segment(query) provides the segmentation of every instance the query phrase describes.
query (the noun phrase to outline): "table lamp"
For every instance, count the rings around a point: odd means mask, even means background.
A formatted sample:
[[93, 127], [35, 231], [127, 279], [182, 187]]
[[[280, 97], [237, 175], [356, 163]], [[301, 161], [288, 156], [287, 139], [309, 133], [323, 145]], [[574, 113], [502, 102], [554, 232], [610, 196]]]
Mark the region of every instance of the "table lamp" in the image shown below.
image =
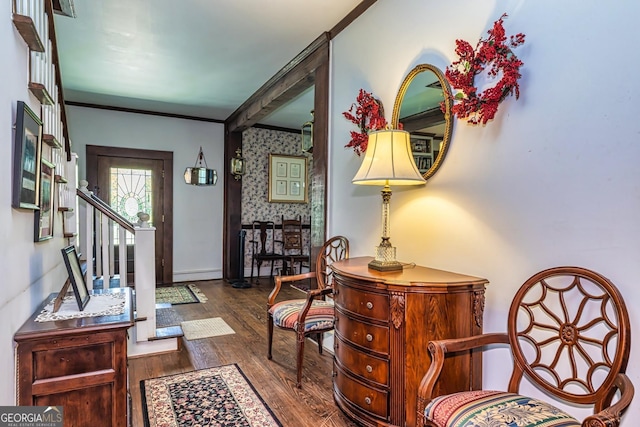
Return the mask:
[[368, 264], [368, 268], [380, 271], [393, 271], [402, 270], [402, 264], [396, 260], [396, 248], [391, 244], [389, 235], [390, 223], [390, 211], [391, 185], [420, 185], [426, 182], [417, 168], [413, 159], [410, 142], [410, 134], [402, 130], [387, 129], [370, 133], [364, 159], [360, 168], [352, 181], [354, 184], [383, 186], [382, 193], [382, 211], [383, 223], [381, 244], [377, 246], [375, 259]]

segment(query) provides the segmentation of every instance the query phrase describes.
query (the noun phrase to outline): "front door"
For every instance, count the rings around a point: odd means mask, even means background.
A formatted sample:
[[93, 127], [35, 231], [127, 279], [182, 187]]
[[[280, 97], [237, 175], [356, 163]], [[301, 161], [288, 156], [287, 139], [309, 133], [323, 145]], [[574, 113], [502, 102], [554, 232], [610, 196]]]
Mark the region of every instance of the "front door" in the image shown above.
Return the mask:
[[[156, 252], [155, 256], [156, 284], [172, 283], [172, 226], [170, 203], [172, 197], [171, 180], [167, 178], [167, 168], [172, 171], [172, 153], [168, 153], [171, 159], [167, 160], [167, 153], [148, 150], [138, 150], [107, 147], [87, 146], [87, 177], [90, 183], [88, 188], [130, 222], [134, 223], [138, 221], [137, 213], [141, 211], [150, 214], [149, 224], [156, 228], [155, 240]], [[130, 235], [127, 243], [127, 272], [133, 273], [133, 239]], [[116, 241], [116, 245], [123, 243]], [[96, 183], [92, 188], [92, 183]]]

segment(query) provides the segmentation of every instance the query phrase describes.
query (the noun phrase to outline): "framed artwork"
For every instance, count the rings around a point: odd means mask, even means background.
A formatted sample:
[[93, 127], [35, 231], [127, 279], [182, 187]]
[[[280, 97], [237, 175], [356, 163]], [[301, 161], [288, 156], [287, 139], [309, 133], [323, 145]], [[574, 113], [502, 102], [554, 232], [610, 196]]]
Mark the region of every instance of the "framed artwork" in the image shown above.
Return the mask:
[[66, 267], [68, 272], [69, 280], [72, 286], [74, 295], [78, 305], [78, 310], [83, 311], [89, 301], [90, 297], [77, 255], [76, 248], [74, 245], [70, 245], [61, 250]]
[[34, 242], [44, 241], [53, 237], [54, 214], [53, 208], [54, 180], [55, 166], [47, 160], [42, 159], [41, 164], [40, 187], [40, 209], [35, 211], [34, 216]]
[[308, 203], [307, 178], [307, 157], [301, 156], [279, 155], [269, 154], [269, 177], [268, 202], [291, 203]]
[[42, 123], [38, 116], [23, 101], [18, 101], [17, 105], [14, 147], [13, 177], [12, 200], [12, 206], [16, 208], [37, 210], [39, 205], [40, 161], [41, 153]]

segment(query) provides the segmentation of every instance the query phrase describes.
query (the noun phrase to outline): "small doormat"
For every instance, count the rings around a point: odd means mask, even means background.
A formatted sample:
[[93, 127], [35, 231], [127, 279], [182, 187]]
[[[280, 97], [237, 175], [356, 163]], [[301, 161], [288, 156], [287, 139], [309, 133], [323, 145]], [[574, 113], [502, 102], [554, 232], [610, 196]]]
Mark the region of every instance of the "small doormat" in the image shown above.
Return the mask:
[[182, 322], [181, 325], [184, 335], [187, 340], [193, 340], [218, 336], [233, 334], [236, 332], [220, 317], [215, 318], [211, 318], [187, 321]]
[[163, 308], [156, 308], [156, 327], [159, 328], [174, 326], [179, 326], [182, 321], [183, 316], [177, 313], [175, 308], [170, 307]]
[[156, 294], [156, 304], [168, 303], [173, 305], [203, 302], [207, 302], [207, 298], [197, 286], [193, 284], [188, 284], [186, 285], [181, 285], [166, 287], [157, 287], [155, 292]]
[[256, 391], [244, 374], [236, 364], [222, 366], [145, 380], [140, 382], [145, 427], [216, 426], [282, 427], [282, 425]]

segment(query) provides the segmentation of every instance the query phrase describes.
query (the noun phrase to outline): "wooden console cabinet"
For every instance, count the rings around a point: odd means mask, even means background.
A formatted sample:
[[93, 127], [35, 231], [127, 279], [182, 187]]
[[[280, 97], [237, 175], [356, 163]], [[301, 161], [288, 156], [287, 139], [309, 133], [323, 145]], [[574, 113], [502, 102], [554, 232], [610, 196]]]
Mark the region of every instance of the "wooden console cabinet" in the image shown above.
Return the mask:
[[[429, 340], [471, 336], [482, 333], [484, 298], [486, 279], [418, 266], [405, 268], [402, 272], [379, 272], [366, 268], [372, 257], [360, 257], [336, 262], [331, 265], [335, 280], [335, 306], [336, 310], [334, 352], [334, 398], [339, 407], [350, 417], [365, 426], [416, 426], [417, 389], [430, 364], [430, 357], [427, 347]], [[463, 352], [447, 359], [436, 387], [437, 395], [482, 387], [482, 364], [480, 352]]]
[[131, 292], [129, 288], [104, 290], [103, 292], [125, 292], [125, 312], [120, 315], [97, 317], [89, 317], [60, 321], [37, 322], [33, 321], [48, 302], [55, 298], [56, 294], [50, 295], [29, 320], [16, 332], [14, 339], [17, 343], [17, 384], [18, 406], [63, 406], [64, 426], [126, 427], [128, 422], [127, 349], [127, 329], [133, 325], [133, 314], [131, 308]]

